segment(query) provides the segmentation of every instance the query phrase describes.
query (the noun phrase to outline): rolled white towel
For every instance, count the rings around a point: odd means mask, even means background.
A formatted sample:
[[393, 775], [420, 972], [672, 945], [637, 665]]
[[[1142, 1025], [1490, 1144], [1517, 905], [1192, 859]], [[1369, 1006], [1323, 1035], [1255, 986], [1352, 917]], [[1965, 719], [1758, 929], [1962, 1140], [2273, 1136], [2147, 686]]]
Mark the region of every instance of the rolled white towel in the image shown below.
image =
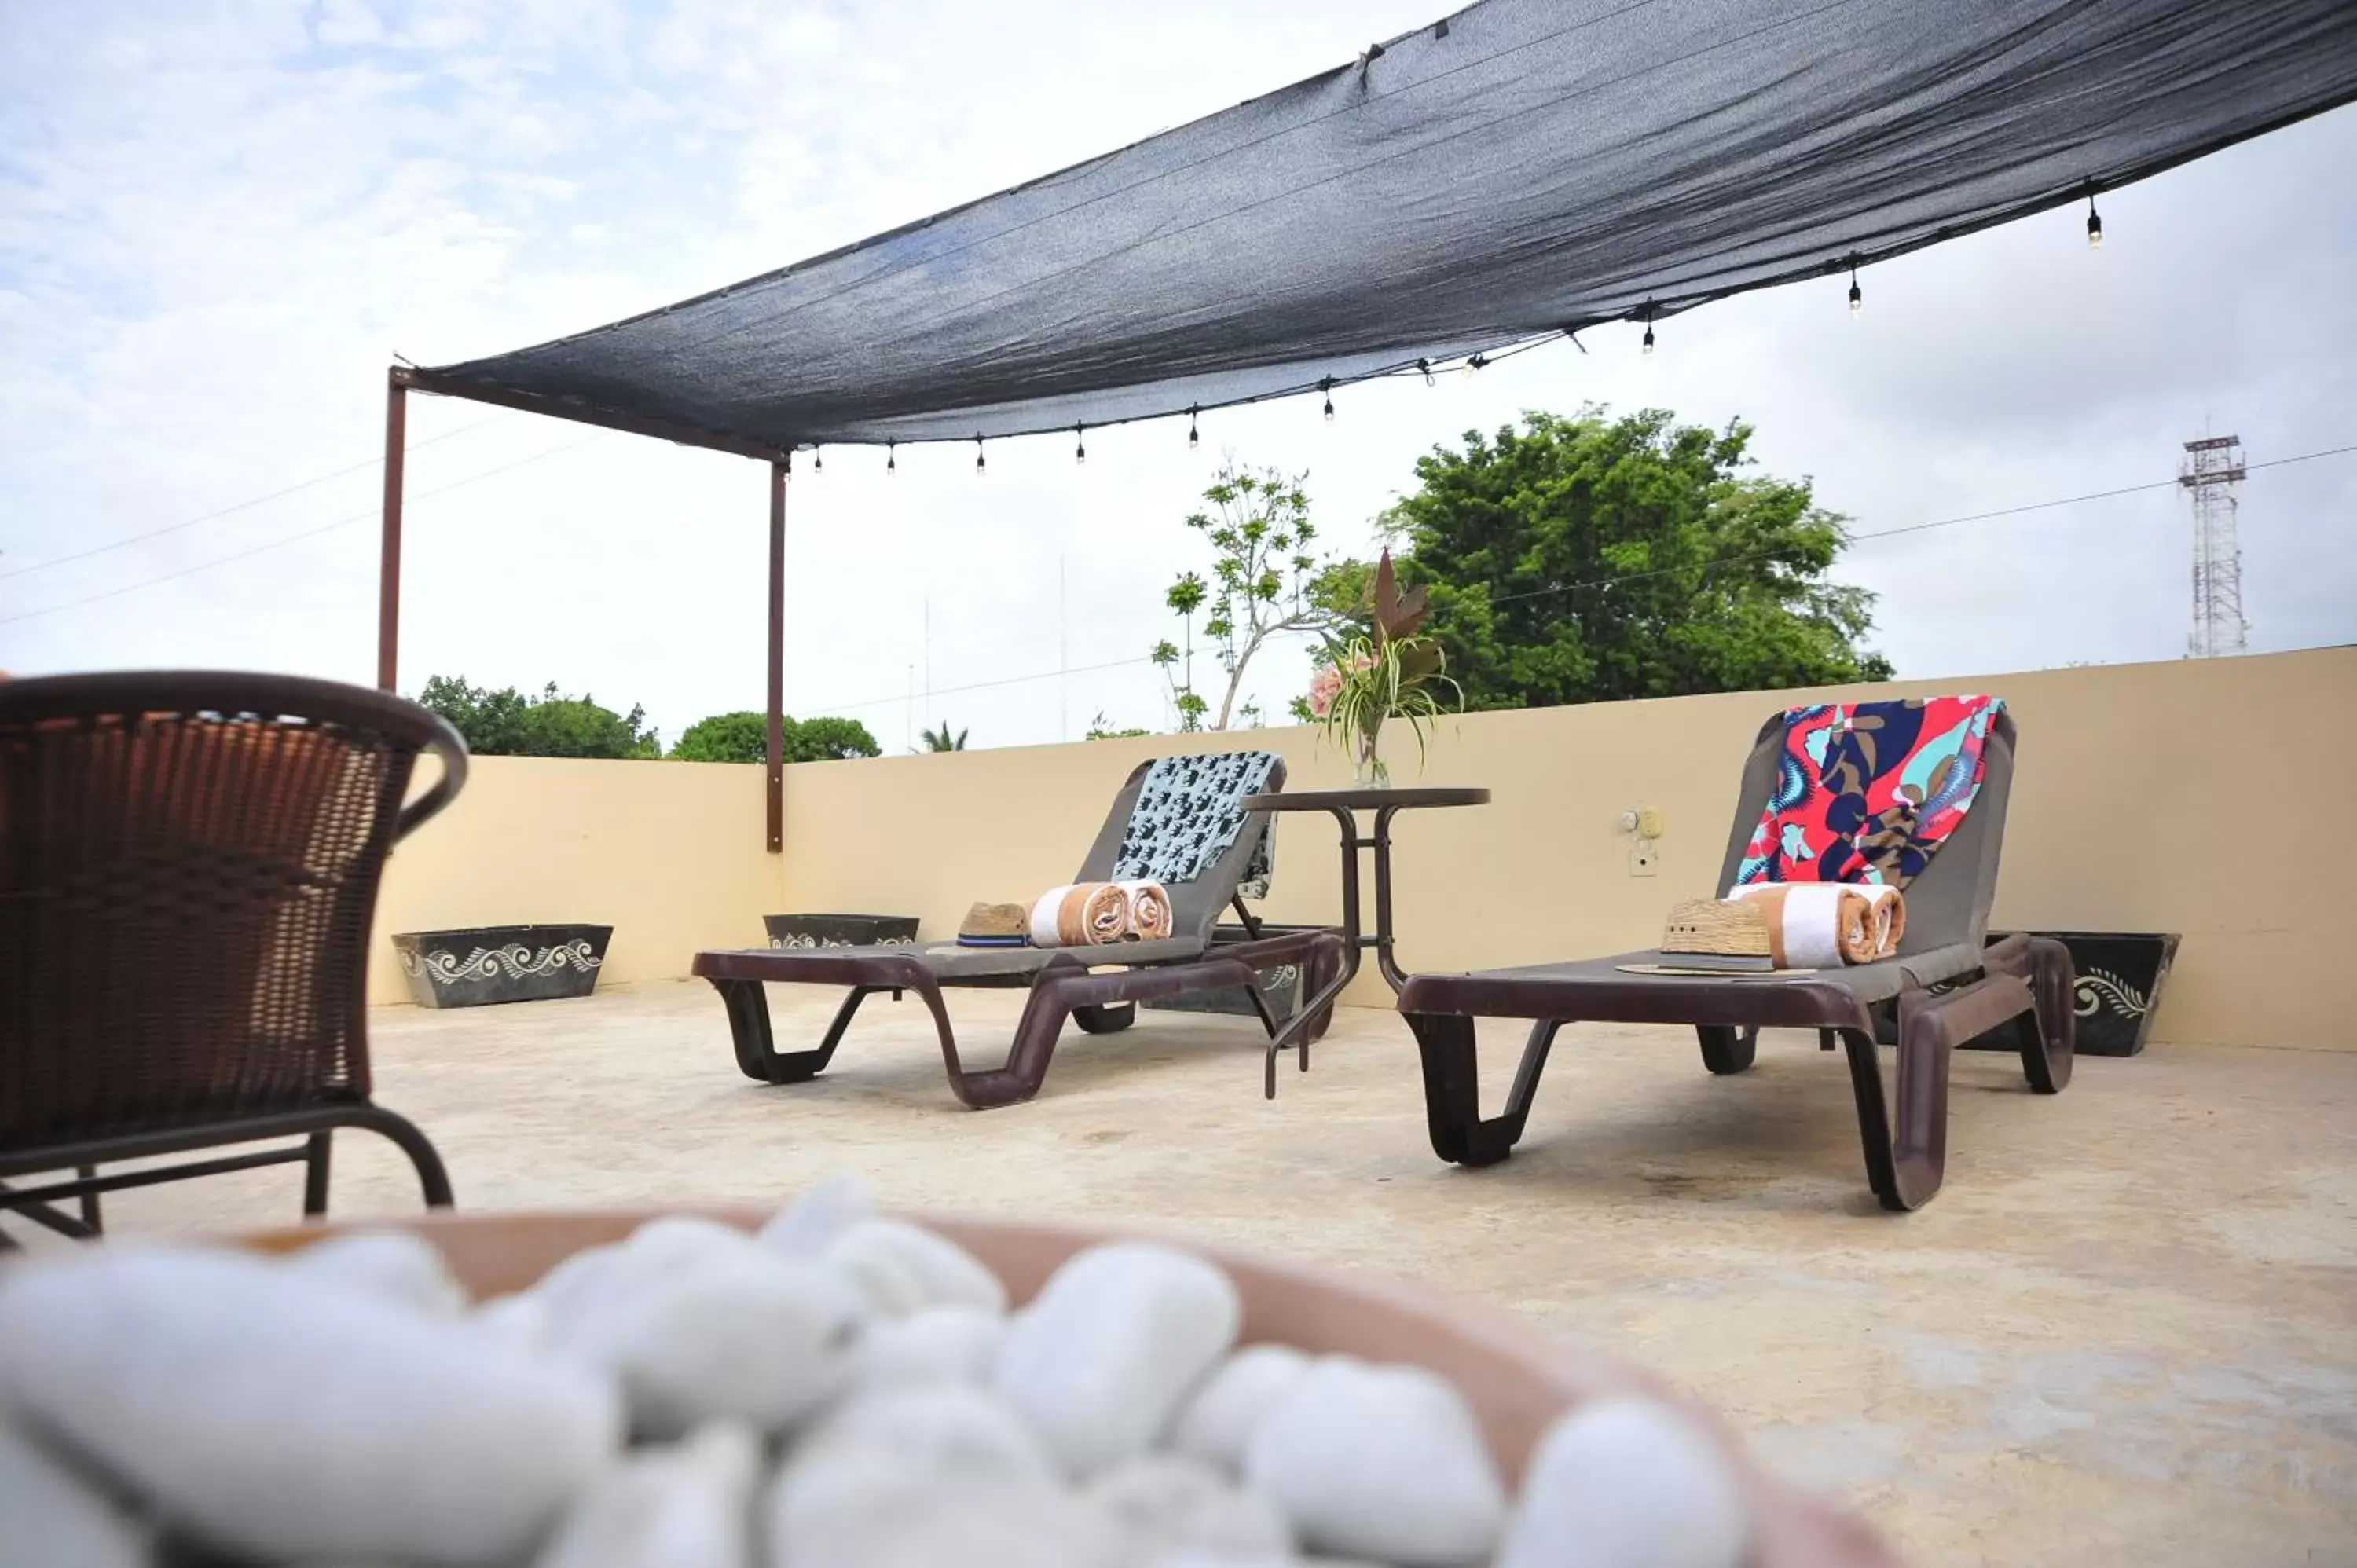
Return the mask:
[[1081, 883], [1053, 887], [1033, 903], [1029, 921], [1032, 944], [1041, 948], [1074, 947], [1119, 941], [1129, 931], [1129, 898], [1117, 886], [1108, 883]]
[[1760, 900], [1768, 905], [1772, 961], [1779, 969], [1827, 969], [1871, 961], [1876, 956], [1873, 918], [1860, 886], [1837, 883], [1796, 882], [1742, 885], [1729, 891], [1728, 901]]

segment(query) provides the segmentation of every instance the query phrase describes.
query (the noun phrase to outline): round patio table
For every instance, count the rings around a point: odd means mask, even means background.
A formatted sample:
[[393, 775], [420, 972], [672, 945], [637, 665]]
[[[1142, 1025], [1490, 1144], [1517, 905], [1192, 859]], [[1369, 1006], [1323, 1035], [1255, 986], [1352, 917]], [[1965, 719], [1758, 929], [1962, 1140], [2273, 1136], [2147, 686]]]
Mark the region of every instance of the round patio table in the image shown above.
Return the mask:
[[[1247, 811], [1329, 811], [1340, 827], [1342, 918], [1337, 929], [1345, 940], [1344, 959], [1340, 972], [1301, 1006], [1268, 1043], [1265, 1078], [1265, 1097], [1275, 1098], [1275, 1060], [1282, 1049], [1298, 1047], [1300, 1070], [1308, 1070], [1310, 1023], [1329, 1007], [1358, 972], [1363, 950], [1373, 950], [1380, 972], [1396, 994], [1407, 980], [1394, 957], [1394, 931], [1391, 869], [1392, 820], [1403, 811], [1476, 806], [1488, 803], [1492, 796], [1487, 787], [1361, 787], [1333, 790], [1284, 791], [1246, 795], [1240, 803]], [[1369, 848], [1373, 852], [1375, 921], [1372, 932], [1362, 929], [1359, 854]], [[1357, 813], [1373, 812], [1372, 831], [1361, 835]]]

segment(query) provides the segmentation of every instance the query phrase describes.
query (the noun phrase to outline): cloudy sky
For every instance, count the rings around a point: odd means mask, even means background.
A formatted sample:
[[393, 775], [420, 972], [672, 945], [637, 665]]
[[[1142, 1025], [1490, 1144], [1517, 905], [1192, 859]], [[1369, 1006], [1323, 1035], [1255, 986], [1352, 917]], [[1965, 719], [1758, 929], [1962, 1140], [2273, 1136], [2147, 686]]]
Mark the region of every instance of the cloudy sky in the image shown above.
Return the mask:
[[[395, 353], [431, 365], [535, 342], [777, 266], [1104, 150], [1330, 66], [1439, 12], [1436, 0], [1188, 0], [1120, 8], [1074, 0], [780, 5], [751, 0], [5, 0], [0, 18], [0, 669], [226, 665], [372, 679], [382, 369]], [[1218, 453], [1303, 470], [1328, 542], [1360, 550], [1421, 449], [1530, 408], [1663, 405], [1695, 422], [1754, 421], [1766, 470], [1814, 477], [1820, 499], [1870, 532], [2168, 479], [2189, 436], [2239, 433], [2255, 464], [2357, 443], [2357, 111], [2345, 110], [2103, 198], [2106, 248], [2089, 253], [2079, 211], [2060, 211], [1870, 270], [1855, 320], [1837, 279], [1738, 298], [1664, 323], [1652, 360], [1625, 329], [1535, 351], [1472, 379], [1351, 388], [1330, 427], [1310, 401], [1218, 415], [1190, 456], [1181, 424], [1093, 433], [1084, 470], [1063, 436], [997, 445], [980, 480], [965, 449], [905, 450], [888, 480], [879, 455], [843, 449], [791, 499], [788, 708], [852, 714], [894, 749], [936, 716], [994, 746], [1076, 736], [1092, 717], [1159, 726], [1166, 701], [1144, 654], [1168, 629], [1159, 597], [1197, 542], [1180, 524]], [[412, 399], [403, 686], [437, 672], [643, 703], [667, 737], [701, 714], [761, 703], [766, 514], [761, 465], [460, 403]], [[1839, 574], [1882, 595], [1875, 641], [1910, 676], [2177, 657], [2188, 628], [2189, 525], [2184, 499], [2167, 488], [1857, 544]], [[2257, 651], [2357, 640], [2357, 452], [2255, 473], [2241, 508], [2246, 607]], [[1252, 682], [1273, 711], [1306, 682], [1306, 654], [1286, 649]]]

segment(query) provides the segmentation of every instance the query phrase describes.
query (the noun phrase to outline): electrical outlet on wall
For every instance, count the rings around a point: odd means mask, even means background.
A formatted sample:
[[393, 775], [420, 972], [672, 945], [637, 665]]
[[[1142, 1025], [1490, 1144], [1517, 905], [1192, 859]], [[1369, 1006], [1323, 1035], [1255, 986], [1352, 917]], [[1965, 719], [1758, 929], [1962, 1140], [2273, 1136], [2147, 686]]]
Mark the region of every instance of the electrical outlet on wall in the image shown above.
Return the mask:
[[1630, 874], [1632, 877], [1650, 877], [1658, 875], [1658, 850], [1654, 840], [1641, 837], [1631, 845], [1629, 861]]

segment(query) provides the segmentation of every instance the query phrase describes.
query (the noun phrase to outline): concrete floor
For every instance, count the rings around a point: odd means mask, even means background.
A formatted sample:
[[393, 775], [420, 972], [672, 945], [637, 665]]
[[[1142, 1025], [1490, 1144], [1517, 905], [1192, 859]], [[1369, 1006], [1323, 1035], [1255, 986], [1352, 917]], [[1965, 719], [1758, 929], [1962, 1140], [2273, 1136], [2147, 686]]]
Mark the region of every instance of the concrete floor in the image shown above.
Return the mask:
[[[417, 1120], [443, 1149], [464, 1208], [643, 1205], [706, 1198], [781, 1199], [822, 1175], [854, 1168], [897, 1205], [1135, 1221], [1422, 1282], [1649, 1364], [1713, 1402], [1796, 1480], [1850, 1498], [1919, 1564], [2357, 1564], [2357, 1055], [2159, 1047], [2131, 1061], [2088, 1059], [2060, 1099], [2029, 1096], [2011, 1057], [1968, 1053], [1956, 1065], [1946, 1189], [1916, 1216], [1882, 1215], [1865, 1188], [1845, 1069], [1803, 1034], [1770, 1035], [1752, 1074], [1713, 1079], [1682, 1031], [1588, 1027], [1566, 1032], [1517, 1156], [1482, 1173], [1446, 1167], [1427, 1149], [1412, 1043], [1392, 1014], [1346, 1009], [1307, 1078], [1286, 1069], [1275, 1104], [1261, 1100], [1256, 1031], [1241, 1020], [1154, 1013], [1117, 1037], [1070, 1036], [1039, 1101], [979, 1115], [955, 1106], [917, 1005], [873, 1002], [826, 1077], [791, 1089], [756, 1085], [736, 1072], [715, 995], [685, 982], [562, 1002], [441, 1014], [386, 1008], [372, 1018], [379, 1100]], [[229, 1230], [295, 1219], [301, 1178], [288, 1166], [111, 1197], [116, 1230]], [[338, 1218], [412, 1212], [416, 1189], [384, 1145], [351, 1133], [338, 1141]], [[956, 1003], [975, 1040], [1003, 1039], [1019, 998], [976, 993]], [[774, 991], [781, 1039], [816, 1034], [830, 1001]], [[1514, 1040], [1488, 1035], [1490, 1099], [1501, 1097]]]

